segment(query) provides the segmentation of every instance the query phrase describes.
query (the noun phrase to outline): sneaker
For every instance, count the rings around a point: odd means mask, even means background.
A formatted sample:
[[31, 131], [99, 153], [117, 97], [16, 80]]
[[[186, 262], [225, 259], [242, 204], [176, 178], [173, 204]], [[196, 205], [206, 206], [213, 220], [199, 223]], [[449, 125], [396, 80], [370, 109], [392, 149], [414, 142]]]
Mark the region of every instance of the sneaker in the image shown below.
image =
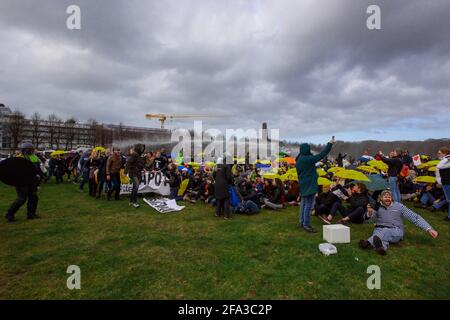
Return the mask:
[[8, 223], [9, 222], [13, 222], [17, 221], [14, 216], [6, 215], [5, 216], [5, 217]]
[[27, 218], [29, 220], [36, 219], [40, 219], [40, 216], [36, 214], [31, 214], [33, 215], [28, 215]]
[[302, 228], [309, 233], [317, 233], [317, 231], [312, 228], [312, 227], [308, 225], [304, 225]]
[[381, 255], [386, 255], [386, 251], [383, 246], [382, 243], [381, 239], [377, 236], [374, 236], [373, 238], [374, 248], [375, 246], [375, 251]]
[[359, 247], [362, 249], [366, 249], [371, 247], [371, 246], [370, 242], [364, 239], [361, 239], [359, 242]]
[[325, 223], [329, 225], [332, 223], [326, 218], [326, 217], [322, 215], [318, 215], [318, 219], [319, 218]]
[[139, 208], [141, 206], [137, 203], [132, 203], [131, 205], [135, 208]]

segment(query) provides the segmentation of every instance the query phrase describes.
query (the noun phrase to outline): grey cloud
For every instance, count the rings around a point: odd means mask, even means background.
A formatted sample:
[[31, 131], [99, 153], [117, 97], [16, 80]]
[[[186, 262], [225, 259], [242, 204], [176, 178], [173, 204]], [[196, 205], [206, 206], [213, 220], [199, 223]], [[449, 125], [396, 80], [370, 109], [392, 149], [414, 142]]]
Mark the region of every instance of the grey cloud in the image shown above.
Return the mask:
[[[282, 134], [290, 138], [373, 129], [374, 136], [396, 126], [412, 130], [431, 129], [434, 122], [446, 136], [450, 136], [449, 128], [441, 123], [449, 123], [450, 85], [450, 2], [443, 0], [429, 1], [362, 1], [352, 0], [228, 2], [194, 1], [75, 1], [82, 9], [82, 31], [70, 31], [65, 28], [65, 8], [74, 1], [43, 0], [2, 0], [0, 4], [0, 40], [6, 50], [0, 51], [0, 101], [29, 113], [37, 110], [44, 114], [52, 112], [85, 120], [92, 117], [105, 122], [125, 122], [131, 125], [150, 125], [143, 117], [146, 112], [228, 114], [232, 117], [207, 119], [207, 125], [222, 127], [257, 127], [265, 120], [273, 127], [282, 129]], [[365, 28], [366, 9], [369, 4], [379, 4], [382, 11], [382, 31], [370, 31]], [[173, 121], [174, 126], [187, 123]]]

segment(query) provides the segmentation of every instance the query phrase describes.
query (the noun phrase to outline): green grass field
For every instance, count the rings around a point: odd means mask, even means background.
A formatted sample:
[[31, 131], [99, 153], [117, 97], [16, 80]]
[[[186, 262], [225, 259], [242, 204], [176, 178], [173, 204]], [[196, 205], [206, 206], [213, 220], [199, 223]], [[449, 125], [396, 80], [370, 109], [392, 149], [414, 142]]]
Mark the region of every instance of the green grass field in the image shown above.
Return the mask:
[[[0, 299], [450, 299], [450, 293], [450, 224], [443, 221], [444, 213], [419, 212], [441, 233], [437, 239], [432, 238], [408, 222], [404, 241], [398, 246], [392, 246], [385, 257], [358, 248], [357, 241], [370, 235], [373, 225], [351, 225], [351, 244], [337, 244], [338, 254], [327, 257], [319, 253], [318, 246], [322, 242], [321, 221], [313, 216], [313, 225], [320, 231], [313, 235], [297, 230], [298, 207], [292, 207], [279, 212], [263, 211], [255, 216], [235, 216], [228, 221], [214, 217], [213, 209], [203, 204], [188, 204], [186, 209], [177, 213], [160, 214], [144, 204], [138, 209], [129, 208], [127, 199], [118, 202], [93, 199], [77, 191], [74, 184], [56, 185], [52, 183], [41, 188], [38, 211], [43, 219], [26, 221], [24, 207], [17, 214], [18, 222], [11, 224], [2, 219], [0, 223]], [[69, 290], [66, 285], [68, 265], [78, 265], [81, 269], [81, 290]], [[369, 290], [366, 285], [368, 265], [378, 265], [381, 269], [381, 290]], [[14, 188], [0, 184], [0, 211], [4, 214], [15, 197]]]

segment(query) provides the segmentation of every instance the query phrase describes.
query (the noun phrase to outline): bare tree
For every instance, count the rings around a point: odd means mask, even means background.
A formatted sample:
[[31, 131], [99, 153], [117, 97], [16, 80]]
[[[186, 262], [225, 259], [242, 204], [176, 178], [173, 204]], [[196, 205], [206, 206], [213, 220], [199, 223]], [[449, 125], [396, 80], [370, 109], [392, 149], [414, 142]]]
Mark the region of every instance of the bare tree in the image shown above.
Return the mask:
[[44, 132], [42, 126], [42, 120], [40, 115], [38, 112], [34, 112], [31, 118], [32, 130], [32, 144], [33, 142], [35, 148], [39, 150], [39, 145], [42, 143], [43, 139]]
[[65, 132], [66, 150], [71, 149], [73, 148], [73, 144], [75, 137], [76, 128], [75, 127], [77, 123], [77, 121], [73, 116], [65, 121]]
[[8, 116], [9, 120], [7, 126], [6, 125], [6, 130], [10, 136], [12, 141], [12, 147], [16, 149], [18, 148], [20, 142], [22, 141], [26, 122], [24, 114], [19, 111], [15, 111], [10, 115]]

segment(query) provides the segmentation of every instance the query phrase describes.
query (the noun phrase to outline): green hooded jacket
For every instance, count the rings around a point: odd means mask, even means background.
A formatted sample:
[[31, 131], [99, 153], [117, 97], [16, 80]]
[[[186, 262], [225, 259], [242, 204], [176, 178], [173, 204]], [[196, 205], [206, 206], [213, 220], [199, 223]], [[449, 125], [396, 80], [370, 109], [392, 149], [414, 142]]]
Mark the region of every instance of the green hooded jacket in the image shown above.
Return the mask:
[[296, 167], [299, 181], [300, 195], [304, 197], [316, 194], [318, 191], [318, 183], [317, 185], [318, 175], [316, 169], [315, 164], [328, 155], [332, 148], [332, 144], [328, 143], [324, 149], [319, 153], [315, 155], [312, 155], [310, 145], [306, 143], [300, 145], [300, 152], [297, 158], [296, 163]]

